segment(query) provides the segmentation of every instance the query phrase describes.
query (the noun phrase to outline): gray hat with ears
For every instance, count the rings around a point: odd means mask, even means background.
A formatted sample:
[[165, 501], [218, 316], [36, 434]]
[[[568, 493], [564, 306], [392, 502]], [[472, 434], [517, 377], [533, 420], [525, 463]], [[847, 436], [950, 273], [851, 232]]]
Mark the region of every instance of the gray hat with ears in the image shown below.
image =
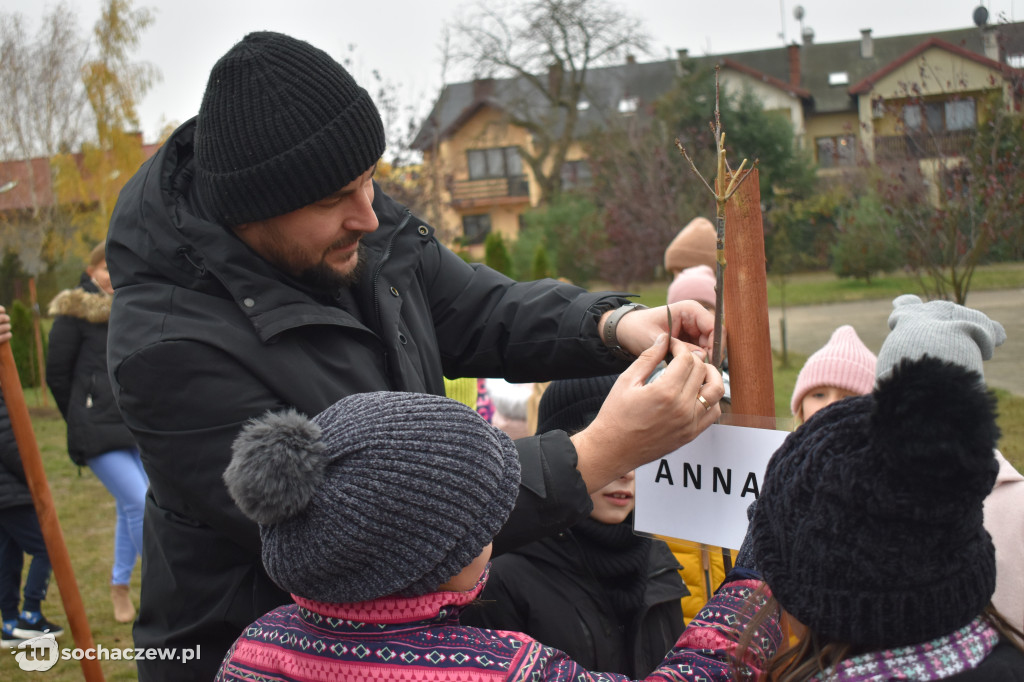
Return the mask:
[[296, 412], [269, 413], [246, 424], [234, 443], [232, 460], [223, 476], [229, 492], [244, 513], [260, 524], [263, 562], [269, 576], [283, 589], [304, 598], [331, 603], [351, 603], [389, 596], [415, 596], [431, 592], [473, 562], [506, 521], [517, 497], [520, 474], [518, 453], [511, 439], [464, 405], [448, 398], [416, 393], [380, 392], [353, 395], [342, 399], [310, 420]]
[[1004, 327], [981, 312], [949, 301], [941, 300], [923, 302], [918, 296], [907, 294], [893, 300], [894, 309], [887, 320], [891, 331], [884, 341], [877, 358], [876, 375], [878, 380], [885, 379], [902, 359], [915, 359], [927, 355], [951, 362], [973, 371], [984, 377], [982, 362], [992, 357], [994, 349], [1007, 339]]

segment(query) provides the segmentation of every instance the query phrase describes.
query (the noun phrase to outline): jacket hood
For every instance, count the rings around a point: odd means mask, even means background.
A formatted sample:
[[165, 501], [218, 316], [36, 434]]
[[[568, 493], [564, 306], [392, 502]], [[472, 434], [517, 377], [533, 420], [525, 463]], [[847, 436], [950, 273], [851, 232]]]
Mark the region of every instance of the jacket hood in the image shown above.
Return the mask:
[[100, 324], [108, 322], [110, 314], [113, 297], [97, 290], [95, 286], [89, 287], [95, 291], [87, 291], [83, 286], [74, 289], [64, 290], [52, 299], [48, 309], [48, 314], [52, 316], [61, 315], [82, 319], [89, 323]]

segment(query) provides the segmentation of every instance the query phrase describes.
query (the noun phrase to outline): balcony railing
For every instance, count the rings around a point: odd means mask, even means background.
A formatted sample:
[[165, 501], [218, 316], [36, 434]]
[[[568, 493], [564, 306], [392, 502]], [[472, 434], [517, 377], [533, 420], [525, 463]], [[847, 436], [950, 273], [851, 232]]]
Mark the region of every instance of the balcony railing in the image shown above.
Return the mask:
[[472, 202], [513, 197], [529, 197], [529, 187], [526, 175], [504, 177], [470, 180], [456, 180], [451, 183], [452, 203]]
[[962, 155], [969, 151], [976, 135], [976, 130], [962, 130], [934, 134], [925, 132], [910, 135], [878, 136], [874, 137], [875, 155], [877, 161], [895, 161], [911, 159], [937, 158]]

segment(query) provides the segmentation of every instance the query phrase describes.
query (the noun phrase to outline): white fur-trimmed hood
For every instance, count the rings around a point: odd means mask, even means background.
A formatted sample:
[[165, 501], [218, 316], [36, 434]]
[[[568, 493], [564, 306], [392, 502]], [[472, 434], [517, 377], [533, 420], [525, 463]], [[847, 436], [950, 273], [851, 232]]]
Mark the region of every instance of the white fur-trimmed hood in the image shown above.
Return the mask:
[[92, 293], [79, 288], [63, 290], [51, 301], [48, 311], [49, 315], [61, 315], [79, 318], [91, 323], [99, 324], [109, 322], [110, 313], [113, 297], [104, 293]]

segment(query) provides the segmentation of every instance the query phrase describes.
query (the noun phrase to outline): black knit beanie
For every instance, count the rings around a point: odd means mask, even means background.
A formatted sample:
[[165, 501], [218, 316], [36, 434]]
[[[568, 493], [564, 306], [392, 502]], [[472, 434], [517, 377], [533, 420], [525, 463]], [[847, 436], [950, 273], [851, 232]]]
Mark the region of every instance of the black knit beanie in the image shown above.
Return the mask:
[[386, 147], [382, 120], [368, 93], [330, 55], [306, 42], [275, 32], [251, 33], [233, 47], [213, 66], [199, 112], [195, 137], [196, 187], [215, 221], [227, 227], [284, 214], [323, 199], [353, 181], [377, 162]]
[[751, 527], [755, 561], [780, 604], [819, 636], [869, 649], [890, 648], [924, 642], [953, 632], [979, 615], [990, 601], [995, 585], [994, 547], [983, 525], [983, 502], [993, 486], [998, 468], [993, 452], [1000, 434], [995, 422], [995, 399], [986, 392], [977, 372], [927, 356], [917, 361], [904, 361], [869, 395], [850, 398], [827, 406], [789, 436], [770, 461]]
[[596, 377], [560, 380], [552, 381], [542, 395], [538, 408], [538, 434], [558, 429], [566, 432], [571, 435], [585, 428], [593, 421], [619, 375], [609, 375]]
[[379, 392], [346, 396], [311, 420], [295, 412], [271, 413], [249, 423], [234, 441], [232, 461], [223, 475], [229, 492], [244, 514], [261, 524], [262, 558], [268, 574], [279, 587], [301, 597], [323, 602], [357, 602], [391, 595], [415, 596], [431, 592], [471, 563], [504, 524], [517, 498], [520, 472], [517, 448], [506, 434], [488, 424], [472, 408], [447, 398], [417, 393]]

